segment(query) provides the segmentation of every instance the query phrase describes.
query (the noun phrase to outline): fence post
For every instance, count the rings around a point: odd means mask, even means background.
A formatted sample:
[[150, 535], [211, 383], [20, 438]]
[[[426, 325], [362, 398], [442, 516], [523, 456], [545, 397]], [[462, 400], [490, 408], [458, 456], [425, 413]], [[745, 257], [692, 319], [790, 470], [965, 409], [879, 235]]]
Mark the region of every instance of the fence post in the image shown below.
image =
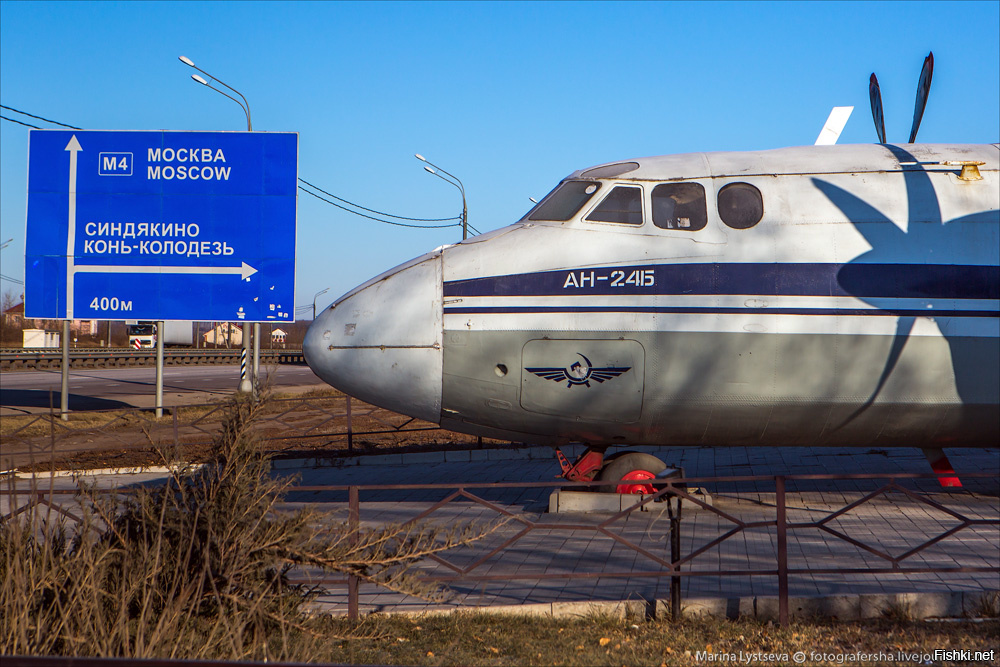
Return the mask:
[[777, 517], [776, 515], [777, 539], [778, 581], [779, 595], [779, 622], [782, 627], [787, 627], [789, 622], [788, 595], [787, 531], [785, 485], [785, 476], [775, 476]]
[[178, 408], [174, 407], [172, 411], [173, 432], [174, 444], [175, 449], [179, 447], [179, 439], [178, 418], [177, 414]]
[[674, 574], [671, 577], [670, 588], [671, 610], [671, 619], [676, 622], [681, 619], [681, 578], [676, 574], [679, 568], [680, 554], [680, 527], [682, 499], [677, 496], [668, 496], [668, 514], [670, 525], [670, 556]]
[[351, 397], [349, 394], [346, 398], [347, 427], [348, 449], [349, 452], [353, 452], [353, 440], [352, 417], [352, 410]]
[[[350, 544], [353, 546], [357, 545], [359, 538], [360, 517], [359, 502], [359, 491], [357, 486], [349, 486], [349, 510], [348, 523], [350, 534]], [[358, 575], [350, 574], [348, 580], [348, 617], [353, 620], [357, 620], [359, 616], [359, 579]]]

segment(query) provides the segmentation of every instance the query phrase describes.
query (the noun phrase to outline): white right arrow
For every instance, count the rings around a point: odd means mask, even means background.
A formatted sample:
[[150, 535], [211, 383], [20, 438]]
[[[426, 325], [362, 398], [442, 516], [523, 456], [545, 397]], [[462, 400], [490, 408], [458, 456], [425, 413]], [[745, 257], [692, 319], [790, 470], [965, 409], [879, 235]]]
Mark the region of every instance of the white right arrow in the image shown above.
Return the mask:
[[118, 273], [181, 274], [239, 275], [243, 281], [258, 271], [258, 270], [244, 262], [238, 267], [209, 267], [187, 266], [148, 266], [90, 265], [82, 266], [78, 265], [74, 268], [76, 273]]

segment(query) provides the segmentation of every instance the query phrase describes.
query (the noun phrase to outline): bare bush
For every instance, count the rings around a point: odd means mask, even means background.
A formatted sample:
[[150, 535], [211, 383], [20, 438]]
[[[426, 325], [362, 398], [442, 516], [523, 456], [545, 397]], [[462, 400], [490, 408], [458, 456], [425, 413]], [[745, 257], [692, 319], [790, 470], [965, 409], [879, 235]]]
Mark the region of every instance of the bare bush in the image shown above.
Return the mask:
[[289, 581], [289, 570], [298, 565], [354, 575], [397, 591], [432, 599], [440, 598], [444, 592], [416, 580], [407, 570], [425, 556], [471, 542], [493, 531], [495, 526], [467, 526], [449, 531], [423, 526], [391, 526], [374, 529], [353, 528], [336, 517], [312, 510], [282, 511], [276, 506], [293, 480], [271, 478], [269, 464], [250, 428], [264, 404], [244, 397], [233, 400], [214, 444], [215, 463], [198, 468], [181, 468], [165, 484], [120, 495], [81, 486], [78, 493], [79, 521], [71, 531], [66, 519], [40, 503], [0, 524], [0, 654], [279, 660], [308, 660], [325, 627], [307, 604], [320, 590]]

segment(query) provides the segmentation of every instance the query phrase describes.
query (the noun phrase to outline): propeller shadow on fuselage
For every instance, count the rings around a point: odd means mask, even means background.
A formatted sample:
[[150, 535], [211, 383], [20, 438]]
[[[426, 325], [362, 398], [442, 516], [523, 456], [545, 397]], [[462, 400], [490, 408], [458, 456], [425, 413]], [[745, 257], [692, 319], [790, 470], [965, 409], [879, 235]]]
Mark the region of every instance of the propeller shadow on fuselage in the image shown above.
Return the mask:
[[[983, 211], [944, 221], [938, 198], [928, 173], [918, 159], [898, 146], [884, 145], [900, 163], [905, 186], [908, 218], [905, 232], [883, 213], [855, 195], [829, 182], [814, 177], [812, 182], [853, 224], [872, 248], [841, 267], [837, 276], [838, 285], [844, 292], [897, 316], [896, 330], [879, 380], [869, 399], [836, 428], [842, 428], [862, 414], [875, 402], [898, 363], [916, 321], [912, 310], [887, 308], [877, 297], [903, 296], [929, 299], [966, 298], [998, 299], [997, 256], [992, 256], [989, 266], [968, 268], [967, 249], [983, 229], [986, 241], [997, 235], [987, 227], [1000, 224], [997, 211]], [[950, 349], [956, 391], [966, 412], [969, 405], [981, 402], [984, 396], [995, 398], [1000, 391], [995, 387], [996, 380], [979, 369], [991, 360], [980, 359], [977, 348], [966, 344], [963, 336], [951, 334], [949, 327], [939, 327]], [[871, 283], [872, 265], [891, 267], [894, 292], [880, 295]], [[991, 253], [1000, 254], [994, 243]]]

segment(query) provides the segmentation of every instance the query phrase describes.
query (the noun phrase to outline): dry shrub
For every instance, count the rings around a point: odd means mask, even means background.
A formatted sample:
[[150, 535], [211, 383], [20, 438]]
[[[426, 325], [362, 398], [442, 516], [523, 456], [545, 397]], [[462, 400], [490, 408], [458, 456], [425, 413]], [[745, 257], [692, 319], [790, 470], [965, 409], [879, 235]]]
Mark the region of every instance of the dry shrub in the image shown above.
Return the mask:
[[288, 574], [297, 565], [350, 574], [394, 590], [431, 599], [441, 599], [443, 592], [416, 580], [407, 570], [423, 557], [480, 539], [496, 526], [467, 526], [445, 532], [432, 527], [398, 526], [352, 530], [343, 520], [313, 510], [279, 511], [276, 506], [293, 480], [271, 478], [268, 456], [263, 455], [250, 427], [266, 403], [239, 396], [228, 405], [227, 416], [213, 445], [216, 463], [196, 469], [184, 468], [171, 475], [166, 484], [136, 489], [127, 495], [107, 494], [82, 485], [77, 493], [79, 524], [72, 526], [49, 506], [40, 503], [0, 524], [0, 654], [194, 658], [206, 659], [309, 660], [329, 629], [307, 604], [320, 590], [289, 582]]

